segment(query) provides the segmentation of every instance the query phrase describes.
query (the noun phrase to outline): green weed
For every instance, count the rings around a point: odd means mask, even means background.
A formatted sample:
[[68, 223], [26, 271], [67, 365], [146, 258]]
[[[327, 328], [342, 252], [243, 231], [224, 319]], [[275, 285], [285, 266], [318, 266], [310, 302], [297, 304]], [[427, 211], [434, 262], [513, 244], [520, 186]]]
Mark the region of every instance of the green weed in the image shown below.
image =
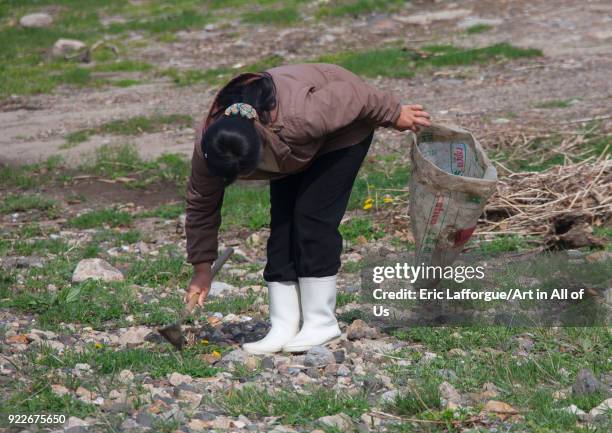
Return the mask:
[[278, 9], [269, 9], [253, 12], [247, 12], [242, 15], [242, 21], [246, 23], [264, 25], [290, 25], [300, 20], [300, 16], [299, 11], [294, 6], [289, 6]]
[[572, 100], [566, 100], [568, 99], [563, 100], [559, 99], [553, 99], [551, 100], [545, 101], [540, 103], [536, 105], [536, 108], [542, 108], [546, 109], [551, 108], [566, 108], [570, 106]]
[[475, 34], [487, 32], [493, 28], [493, 26], [486, 24], [476, 24], [472, 26], [471, 26], [466, 29], [466, 33], [469, 34]]
[[213, 403], [232, 416], [244, 415], [248, 417], [257, 419], [269, 416], [278, 416], [281, 423], [289, 425], [307, 424], [323, 416], [332, 415], [343, 412], [350, 416], [358, 417], [370, 407], [364, 397], [359, 395], [355, 396], [341, 395], [330, 389], [324, 388], [317, 388], [308, 393], [298, 395], [295, 391], [284, 390], [273, 392], [263, 392], [252, 387], [245, 387], [241, 389], [235, 389], [214, 399]]
[[404, 2], [401, 0], [340, 0], [338, 1], [328, 2], [319, 7], [316, 13], [316, 17], [337, 17], [349, 15], [354, 16], [367, 14], [378, 11], [386, 11], [398, 9]]
[[106, 225], [113, 227], [128, 227], [132, 222], [133, 217], [127, 212], [110, 209], [104, 209], [102, 210], [91, 211], [72, 218], [68, 220], [67, 225], [75, 228], [84, 229], [102, 227]]
[[10, 194], [5, 197], [0, 205], [0, 213], [22, 212], [32, 210], [48, 211], [54, 209], [57, 205], [57, 201], [35, 194]]
[[162, 130], [169, 126], [178, 126], [182, 127], [191, 125], [193, 120], [190, 115], [171, 114], [173, 115], [157, 115], [149, 117], [140, 116], [108, 122], [94, 128], [76, 131], [66, 136], [67, 142], [73, 144], [85, 141], [92, 135], [97, 134], [130, 135], [137, 135], [145, 133], [150, 133]]

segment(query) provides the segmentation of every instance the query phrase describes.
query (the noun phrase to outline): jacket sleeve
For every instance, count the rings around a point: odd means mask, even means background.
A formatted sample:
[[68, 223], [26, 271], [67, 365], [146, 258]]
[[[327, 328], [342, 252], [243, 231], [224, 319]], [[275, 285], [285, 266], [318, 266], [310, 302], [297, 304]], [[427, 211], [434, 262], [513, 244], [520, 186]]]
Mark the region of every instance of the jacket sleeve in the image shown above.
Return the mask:
[[218, 244], [218, 234], [221, 223], [221, 213], [224, 191], [222, 180], [209, 174], [204, 158], [195, 150], [192, 159], [192, 169], [188, 184], [186, 198], [186, 221], [185, 225], [187, 242], [187, 261], [191, 263], [212, 262], [217, 258]]
[[293, 124], [295, 132], [304, 137], [293, 137], [301, 139], [313, 140], [327, 135], [348, 126], [357, 121], [364, 121], [376, 126], [393, 126], [401, 113], [401, 103], [391, 94], [380, 90], [370, 85], [352, 73], [345, 71], [335, 81], [331, 81], [320, 87], [306, 86], [298, 91], [288, 121]]

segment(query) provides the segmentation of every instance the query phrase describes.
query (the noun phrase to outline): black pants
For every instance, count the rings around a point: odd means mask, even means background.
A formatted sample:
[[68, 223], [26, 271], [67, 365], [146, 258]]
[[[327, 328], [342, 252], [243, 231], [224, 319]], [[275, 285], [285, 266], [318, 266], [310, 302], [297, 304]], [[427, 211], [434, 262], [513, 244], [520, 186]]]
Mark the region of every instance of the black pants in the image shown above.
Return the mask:
[[371, 143], [373, 134], [358, 144], [325, 154], [315, 160], [305, 171], [287, 176], [270, 182], [271, 218], [271, 231], [267, 246], [267, 262], [264, 272], [264, 280], [269, 281], [296, 281], [298, 277], [322, 277], [335, 275], [341, 266], [342, 238], [338, 229], [347, 206], [354, 181]]

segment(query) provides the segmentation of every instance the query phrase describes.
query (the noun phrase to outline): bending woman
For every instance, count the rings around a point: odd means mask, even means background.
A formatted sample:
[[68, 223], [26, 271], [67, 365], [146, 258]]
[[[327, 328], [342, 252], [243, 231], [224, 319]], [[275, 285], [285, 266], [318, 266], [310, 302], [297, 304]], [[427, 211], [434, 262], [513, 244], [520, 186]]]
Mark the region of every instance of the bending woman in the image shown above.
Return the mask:
[[[392, 95], [374, 88], [352, 73], [338, 66], [329, 64], [301, 64], [277, 67], [264, 72], [239, 74], [219, 91], [198, 134], [192, 160], [192, 171], [188, 187], [186, 224], [188, 260], [194, 267], [194, 274], [184, 301], [198, 295], [202, 307], [211, 285], [211, 264], [217, 258], [218, 239], [224, 188], [238, 179], [270, 179], [271, 220], [264, 277], [268, 287], [271, 329], [263, 340], [243, 345], [249, 353], [299, 352], [337, 339], [341, 333], [335, 316], [336, 278], [341, 262], [342, 240], [339, 229], [357, 173], [369, 149], [374, 130], [381, 126], [404, 130], [416, 130], [421, 126], [429, 126], [429, 116], [420, 105], [403, 105]], [[304, 323], [299, 330], [300, 317]]]

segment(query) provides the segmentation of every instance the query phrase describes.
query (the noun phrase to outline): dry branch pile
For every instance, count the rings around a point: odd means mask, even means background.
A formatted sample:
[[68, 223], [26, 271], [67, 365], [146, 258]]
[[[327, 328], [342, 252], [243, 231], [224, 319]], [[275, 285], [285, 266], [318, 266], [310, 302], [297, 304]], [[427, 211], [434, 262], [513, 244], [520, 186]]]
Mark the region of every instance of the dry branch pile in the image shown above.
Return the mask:
[[[599, 226], [606, 223], [612, 217], [612, 159], [601, 159], [594, 163], [590, 161], [555, 167], [543, 172], [514, 173], [500, 179], [497, 192], [490, 200], [485, 212], [485, 224], [484, 231], [490, 233], [508, 233], [545, 236], [558, 235], [568, 229], [568, 221], [586, 223], [592, 226]], [[565, 229], [560, 227], [566, 225]]]

